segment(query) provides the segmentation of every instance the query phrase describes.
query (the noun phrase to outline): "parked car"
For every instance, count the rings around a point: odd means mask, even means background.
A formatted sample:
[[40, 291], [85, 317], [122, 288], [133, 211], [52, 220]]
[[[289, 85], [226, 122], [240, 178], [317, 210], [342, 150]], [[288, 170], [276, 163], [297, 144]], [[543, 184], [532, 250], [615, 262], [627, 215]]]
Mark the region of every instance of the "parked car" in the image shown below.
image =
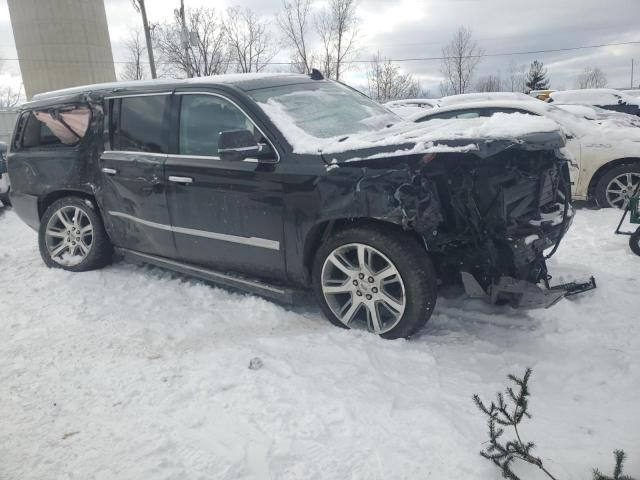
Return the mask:
[[579, 200], [595, 200], [599, 206], [621, 208], [626, 206], [635, 186], [640, 182], [640, 131], [637, 127], [620, 125], [615, 123], [600, 123], [590, 121], [543, 102], [495, 101], [491, 102], [465, 103], [427, 112], [412, 119], [417, 122], [459, 118], [485, 118], [500, 113], [518, 113], [545, 117], [553, 120], [559, 124], [567, 135], [567, 148], [577, 163], [578, 168], [571, 169], [571, 176], [573, 187], [573, 198]]
[[10, 185], [7, 169], [7, 165], [6, 156], [8, 148], [7, 144], [4, 142], [0, 142], [0, 201], [5, 207], [10, 205], [9, 195]]
[[560, 108], [580, 117], [596, 122], [605, 127], [615, 128], [617, 126], [625, 128], [632, 127], [640, 127], [640, 118], [637, 116], [600, 108], [594, 106], [571, 104], [572, 105], [558, 104], [553, 103], [555, 107]]
[[634, 97], [640, 97], [640, 89], [628, 89], [624, 90], [620, 90], [627, 95]]
[[435, 307], [438, 283], [460, 280], [463, 274], [494, 300], [525, 306], [555, 303], [565, 292], [536, 286], [549, 278], [543, 251], [558, 244], [571, 224], [570, 185], [563, 137], [555, 123], [540, 118], [521, 125], [508, 121], [480, 134], [480, 121], [457, 121], [443, 129], [404, 121], [369, 98], [341, 84], [326, 80], [316, 71], [312, 75], [256, 74], [221, 76], [180, 81], [158, 81], [103, 84], [38, 95], [21, 109], [9, 157], [13, 205], [18, 215], [39, 233], [39, 249], [46, 265], [77, 272], [100, 268], [111, 262], [112, 248], [123, 256], [287, 302], [295, 302], [299, 292], [312, 288], [324, 313], [335, 324], [346, 329], [360, 324], [385, 338], [409, 337], [425, 323]]
[[560, 91], [552, 93], [549, 97], [548, 102], [551, 103], [593, 105], [605, 109], [633, 115], [640, 116], [640, 99], [618, 90], [601, 88], [603, 89], [589, 89]]

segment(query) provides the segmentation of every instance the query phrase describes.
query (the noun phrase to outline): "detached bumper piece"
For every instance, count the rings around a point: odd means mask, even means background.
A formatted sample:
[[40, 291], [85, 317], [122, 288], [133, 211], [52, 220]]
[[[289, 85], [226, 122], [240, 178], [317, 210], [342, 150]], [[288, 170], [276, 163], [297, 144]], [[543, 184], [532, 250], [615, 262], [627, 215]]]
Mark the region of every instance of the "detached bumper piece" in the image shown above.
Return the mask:
[[509, 304], [514, 308], [526, 309], [547, 308], [555, 304], [562, 298], [579, 294], [596, 288], [596, 282], [593, 276], [586, 282], [580, 283], [574, 282], [563, 284], [548, 288], [543, 288], [538, 285], [525, 280], [520, 280], [506, 276], [502, 277], [495, 283], [489, 286], [485, 291], [472, 274], [462, 271], [462, 281], [467, 295], [473, 298], [481, 298], [493, 304]]

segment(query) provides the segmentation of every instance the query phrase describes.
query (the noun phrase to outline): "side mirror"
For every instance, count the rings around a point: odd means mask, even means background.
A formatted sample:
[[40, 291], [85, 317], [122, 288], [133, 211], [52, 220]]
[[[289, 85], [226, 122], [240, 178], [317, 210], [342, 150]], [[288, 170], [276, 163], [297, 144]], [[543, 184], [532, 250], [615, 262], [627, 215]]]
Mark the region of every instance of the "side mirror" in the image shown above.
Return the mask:
[[220, 133], [218, 141], [218, 152], [222, 160], [231, 161], [240, 161], [249, 158], [255, 158], [258, 162], [265, 163], [274, 163], [275, 157], [270, 146], [256, 141], [252, 131], [244, 130], [234, 130], [224, 131]]

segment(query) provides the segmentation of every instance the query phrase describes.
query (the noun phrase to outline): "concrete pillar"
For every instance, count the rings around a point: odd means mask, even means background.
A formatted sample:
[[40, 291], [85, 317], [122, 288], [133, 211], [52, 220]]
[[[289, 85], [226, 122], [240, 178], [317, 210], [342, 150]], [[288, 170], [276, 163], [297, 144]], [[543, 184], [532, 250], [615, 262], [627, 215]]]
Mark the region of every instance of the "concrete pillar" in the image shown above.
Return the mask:
[[116, 80], [111, 46], [103, 0], [8, 0], [9, 9], [24, 87], [28, 99], [37, 93], [75, 86]]

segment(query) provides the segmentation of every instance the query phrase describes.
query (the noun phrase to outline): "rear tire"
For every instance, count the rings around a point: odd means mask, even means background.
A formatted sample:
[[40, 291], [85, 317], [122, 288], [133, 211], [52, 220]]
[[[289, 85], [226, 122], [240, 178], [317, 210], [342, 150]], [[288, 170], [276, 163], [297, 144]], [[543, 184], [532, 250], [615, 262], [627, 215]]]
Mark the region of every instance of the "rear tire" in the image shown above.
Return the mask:
[[640, 228], [639, 226], [635, 233], [631, 235], [629, 242], [631, 250], [637, 255], [640, 256]]
[[618, 208], [622, 209], [626, 207], [628, 200], [633, 193], [634, 188], [640, 181], [640, 163], [626, 163], [628, 164], [619, 165], [609, 170], [598, 180], [595, 191], [595, 199], [599, 207], [604, 208]]
[[41, 219], [39, 231], [39, 245], [41, 256], [45, 264], [51, 268], [60, 268], [74, 272], [80, 272], [98, 269], [103, 267], [110, 263], [112, 256], [112, 246], [104, 228], [102, 219], [94, 203], [87, 199], [76, 197], [65, 197], [56, 201], [47, 208]]
[[0, 202], [6, 207], [10, 207], [12, 206], [8, 194], [1, 194], [0, 197]]
[[437, 292], [437, 278], [435, 270], [426, 252], [417, 239], [405, 233], [375, 226], [364, 226], [340, 230], [326, 240], [316, 253], [314, 261], [312, 275], [314, 293], [324, 313], [333, 324], [342, 328], [350, 328], [358, 323], [366, 325], [368, 329], [386, 339], [406, 338], [416, 333], [428, 321], [436, 304]]

